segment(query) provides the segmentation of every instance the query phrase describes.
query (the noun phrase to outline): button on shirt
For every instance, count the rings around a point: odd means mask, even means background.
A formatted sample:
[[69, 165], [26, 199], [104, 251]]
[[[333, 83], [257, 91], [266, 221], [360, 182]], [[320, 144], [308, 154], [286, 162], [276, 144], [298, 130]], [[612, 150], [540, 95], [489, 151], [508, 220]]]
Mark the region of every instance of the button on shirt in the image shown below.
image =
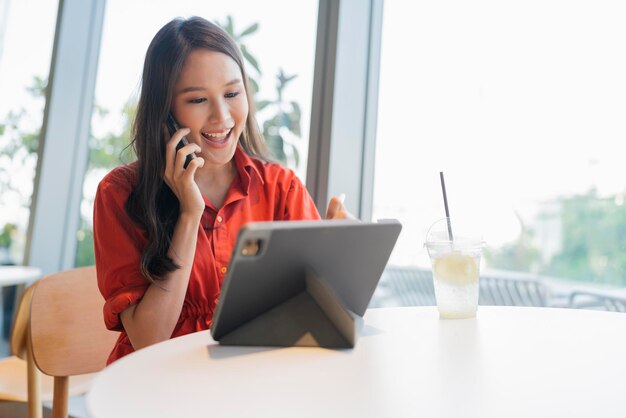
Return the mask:
[[[255, 221], [320, 219], [320, 215], [305, 187], [291, 170], [274, 163], [266, 163], [248, 156], [239, 146], [233, 156], [238, 174], [232, 183], [223, 206], [218, 209], [205, 197], [205, 209], [199, 226], [195, 257], [181, 314], [172, 335], [174, 337], [209, 328], [239, 229], [247, 222]], [[140, 301], [150, 284], [140, 273], [140, 259], [146, 240], [144, 231], [128, 217], [124, 206], [136, 182], [136, 162], [113, 170], [100, 182], [94, 204], [94, 237], [95, 255], [99, 288], [105, 299], [104, 312], [105, 325], [110, 329], [122, 332], [109, 358], [108, 363], [134, 351], [119, 317], [120, 312]]]

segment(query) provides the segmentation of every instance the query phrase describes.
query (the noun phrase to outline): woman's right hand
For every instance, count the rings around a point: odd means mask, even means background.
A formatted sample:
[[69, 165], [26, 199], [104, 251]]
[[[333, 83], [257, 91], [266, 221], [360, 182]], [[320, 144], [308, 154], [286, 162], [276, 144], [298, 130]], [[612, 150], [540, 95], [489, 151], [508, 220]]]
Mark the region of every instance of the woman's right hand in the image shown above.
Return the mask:
[[[167, 184], [179, 200], [180, 208], [180, 214], [185, 213], [200, 216], [204, 210], [205, 204], [201, 193], [194, 179], [196, 170], [204, 165], [204, 159], [200, 157], [195, 158], [190, 161], [186, 169], [184, 167], [186, 156], [192, 153], [201, 151], [200, 147], [195, 143], [191, 143], [181, 148], [177, 152], [176, 147], [183, 136], [188, 135], [190, 131], [188, 128], [182, 128], [175, 132], [167, 143], [166, 148], [166, 165], [164, 179]], [[169, 133], [165, 127], [165, 132]]]
[[[171, 238], [167, 255], [179, 268], [162, 276], [158, 284], [149, 286], [141, 300], [120, 313], [120, 319], [135, 350], [170, 338], [180, 316], [187, 289], [195, 255], [199, 223], [205, 206], [203, 197], [194, 179], [197, 169], [204, 165], [204, 159], [197, 157], [191, 160], [185, 170], [184, 165], [187, 155], [201, 149], [198, 145], [191, 143], [176, 151], [176, 146], [183, 136], [189, 134], [189, 129], [178, 129], [167, 142], [165, 155], [166, 161], [164, 180], [179, 200], [180, 214]], [[164, 133], [168, 138], [169, 134], [164, 125]]]

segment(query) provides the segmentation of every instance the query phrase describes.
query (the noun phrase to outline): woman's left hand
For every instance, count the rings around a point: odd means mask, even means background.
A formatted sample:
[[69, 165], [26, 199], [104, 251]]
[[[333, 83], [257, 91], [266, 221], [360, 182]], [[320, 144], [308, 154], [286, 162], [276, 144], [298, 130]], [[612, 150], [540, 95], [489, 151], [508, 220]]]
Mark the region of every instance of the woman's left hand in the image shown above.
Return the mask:
[[326, 219], [346, 219], [359, 220], [353, 215], [347, 211], [343, 203], [346, 195], [342, 193], [340, 196], [333, 196], [330, 200], [327, 210], [326, 215]]

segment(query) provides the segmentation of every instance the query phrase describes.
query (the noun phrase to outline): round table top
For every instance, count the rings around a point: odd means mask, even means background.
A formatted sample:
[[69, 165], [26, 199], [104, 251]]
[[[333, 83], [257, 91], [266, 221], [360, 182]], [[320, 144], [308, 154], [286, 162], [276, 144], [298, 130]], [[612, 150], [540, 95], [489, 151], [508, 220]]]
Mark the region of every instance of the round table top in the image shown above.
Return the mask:
[[37, 267], [27, 266], [10, 266], [0, 265], [0, 286], [7, 286], [31, 282], [41, 277], [41, 269]]
[[549, 308], [491, 307], [480, 306], [476, 319], [440, 320], [435, 307], [375, 309], [366, 312], [364, 325], [355, 349], [233, 347], [221, 346], [212, 340], [208, 331], [183, 336], [143, 349], [117, 361], [98, 375], [87, 398], [87, 409], [92, 417], [171, 416], [200, 417], [418, 417], [594, 417], [623, 416], [626, 407], [622, 391], [626, 372], [626, 314]]

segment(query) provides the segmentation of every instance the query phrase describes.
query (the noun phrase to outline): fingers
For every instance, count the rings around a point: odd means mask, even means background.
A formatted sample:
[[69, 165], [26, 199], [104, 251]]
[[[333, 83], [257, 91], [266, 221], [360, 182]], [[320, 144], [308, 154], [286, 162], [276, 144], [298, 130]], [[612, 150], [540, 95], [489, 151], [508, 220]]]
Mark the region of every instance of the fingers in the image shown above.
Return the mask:
[[[173, 191], [177, 189], [176, 183], [181, 179], [189, 178], [193, 179], [196, 170], [204, 165], [204, 160], [198, 157], [191, 160], [186, 170], [184, 167], [187, 156], [195, 152], [201, 152], [200, 147], [194, 143], [188, 144], [177, 150], [177, 146], [184, 136], [191, 131], [187, 128], [183, 128], [176, 131], [169, 139], [166, 144], [166, 164], [164, 176], [165, 181]], [[167, 139], [169, 136], [169, 132], [166, 126], [163, 124], [163, 133]]]
[[[191, 143], [184, 146], [176, 151], [174, 162], [174, 168], [175, 172], [180, 173], [185, 170], [185, 164], [188, 155], [201, 151], [200, 147], [196, 143]], [[192, 161], [198, 157], [191, 159]]]
[[326, 219], [342, 219], [359, 220], [349, 212], [347, 210], [344, 205], [345, 198], [345, 194], [342, 193], [338, 196], [333, 196], [330, 200], [327, 210], [326, 215]]
[[168, 141], [166, 145], [166, 158], [168, 158], [168, 162], [173, 161], [179, 162], [177, 161], [183, 156], [183, 162], [187, 155], [191, 153], [196, 151], [200, 151], [199, 147], [195, 144], [191, 143], [178, 148], [183, 137], [189, 134], [190, 130], [187, 128], [182, 128], [175, 132]]
[[326, 219], [342, 219], [346, 217], [341, 215], [346, 212], [343, 203], [345, 199], [345, 194], [342, 193], [340, 196], [335, 196], [331, 197], [327, 210], [326, 215]]
[[332, 196], [330, 200], [327, 209], [325, 218], [328, 219], [332, 219], [337, 210], [337, 206], [336, 197]]
[[[175, 161], [176, 145], [180, 140], [185, 133], [180, 130], [176, 132], [171, 136], [165, 124], [163, 124], [162, 127], [164, 138], [169, 138], [166, 143], [165, 157], [166, 159], [166, 177], [171, 176], [171, 172], [173, 168], [173, 164], [169, 163]], [[167, 172], [169, 168], [170, 173]]]
[[195, 181], [195, 176], [196, 172], [199, 168], [203, 167], [205, 162], [203, 158], [199, 157], [191, 159], [186, 169], [184, 167], [187, 156], [196, 152], [200, 152], [201, 148], [197, 144], [193, 143], [188, 144], [177, 150], [177, 146], [181, 140], [185, 135], [189, 134], [190, 130], [186, 128], [180, 129], [170, 137], [167, 129], [164, 125], [164, 132], [165, 138], [169, 138], [166, 143], [166, 148], [165, 153], [166, 163], [164, 175], [164, 180], [175, 195], [179, 201], [181, 213], [185, 212], [194, 213], [200, 213], [204, 210], [205, 204], [201, 193]]
[[[197, 144], [192, 143], [188, 144], [177, 150], [178, 145], [185, 135], [190, 134], [190, 129], [186, 128], [181, 128], [174, 133], [166, 143], [166, 166], [174, 168], [172, 170], [179, 172], [184, 169], [184, 164], [187, 156], [195, 152], [200, 152], [201, 150]], [[169, 132], [165, 124], [163, 127], [165, 137], [169, 137]], [[169, 164], [173, 161], [173, 165]]]
[[[174, 133], [167, 142], [166, 146], [168, 151], [170, 150], [174, 151], [178, 142], [182, 139], [182, 137], [189, 134], [191, 129], [187, 128], [181, 128]], [[170, 135], [167, 129], [164, 124], [164, 130], [166, 134], [166, 138]]]
[[[186, 169], [183, 168], [183, 175], [182, 173], [183, 178], [187, 178], [191, 177], [191, 179], [193, 179], [197, 170], [198, 169], [204, 166], [204, 159], [201, 157], [196, 157], [190, 161]], [[183, 160], [183, 165], [184, 163], [184, 158]], [[177, 160], [178, 162], [178, 157]]]

